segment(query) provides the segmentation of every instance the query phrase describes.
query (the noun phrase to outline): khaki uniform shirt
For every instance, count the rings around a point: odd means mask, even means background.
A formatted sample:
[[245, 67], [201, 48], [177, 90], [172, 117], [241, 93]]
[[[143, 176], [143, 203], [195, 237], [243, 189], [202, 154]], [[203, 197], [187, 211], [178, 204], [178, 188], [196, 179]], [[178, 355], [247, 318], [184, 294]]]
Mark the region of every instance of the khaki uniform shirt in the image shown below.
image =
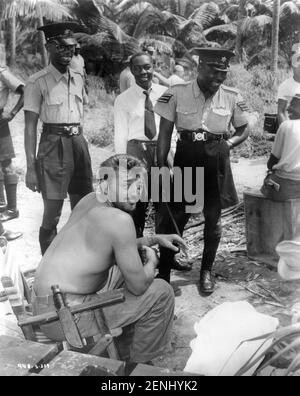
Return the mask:
[[174, 122], [179, 133], [183, 130], [188, 130], [193, 131], [201, 128], [209, 132], [216, 134], [221, 134], [229, 132], [231, 124], [236, 128], [248, 124], [246, 106], [242, 97], [236, 89], [222, 85], [220, 87], [216, 94], [206, 99], [200, 89], [196, 80], [190, 82], [173, 86], [168, 89], [157, 102], [154, 109], [156, 113], [168, 120]]
[[61, 74], [51, 63], [49, 66], [30, 77], [25, 87], [24, 102], [24, 110], [33, 112], [38, 114], [41, 121], [45, 123], [81, 123], [83, 118], [83, 104], [87, 104], [88, 100], [84, 88], [84, 84], [82, 75], [76, 71], [69, 69], [67, 73]]
[[23, 86], [24, 84], [23, 82], [16, 77], [5, 67], [1, 68], [0, 69], [0, 109], [2, 109], [6, 106], [9, 94], [10, 90], [11, 91], [15, 92], [19, 86]]

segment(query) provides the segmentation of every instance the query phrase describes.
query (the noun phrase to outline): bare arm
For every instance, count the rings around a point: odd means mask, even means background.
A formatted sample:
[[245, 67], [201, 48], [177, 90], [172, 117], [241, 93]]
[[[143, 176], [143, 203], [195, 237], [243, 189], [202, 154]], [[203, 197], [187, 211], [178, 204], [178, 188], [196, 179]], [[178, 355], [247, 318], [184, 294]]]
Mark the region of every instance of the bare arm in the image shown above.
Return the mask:
[[158, 165], [159, 167], [168, 166], [168, 162], [167, 161], [169, 150], [170, 150], [171, 140], [172, 135], [174, 126], [174, 122], [161, 117], [160, 124], [158, 140], [157, 147], [157, 153]]
[[278, 99], [278, 104], [277, 113], [278, 121], [279, 125], [284, 121], [288, 119], [286, 115], [287, 101], [283, 99]]
[[121, 213], [114, 223], [111, 233], [113, 249], [116, 263], [123, 275], [126, 286], [131, 293], [135, 295], [140, 295], [145, 292], [153, 281], [156, 267], [158, 263], [155, 255], [151, 253], [151, 249], [145, 247], [147, 253], [146, 261], [143, 267], [138, 251], [136, 240], [136, 233], [133, 221], [129, 215], [125, 213]]
[[24, 140], [26, 156], [27, 164], [26, 185], [30, 190], [35, 191], [39, 191], [37, 178], [35, 166], [36, 158], [37, 136], [37, 126], [39, 115], [36, 113], [29, 111], [25, 111], [25, 135]]
[[153, 75], [154, 77], [158, 78], [159, 82], [163, 85], [168, 87], [172, 86], [171, 85], [168, 78], [165, 77], [159, 73], [155, 71], [154, 70]]
[[14, 118], [19, 111], [20, 111], [24, 104], [24, 89], [23, 85], [21, 85], [16, 89], [15, 93], [19, 95], [18, 101], [17, 102], [10, 112], [3, 115], [2, 118], [3, 119], [7, 120], [9, 122]]
[[188, 247], [184, 241], [179, 235], [175, 234], [157, 234], [155, 235], [139, 238], [136, 240], [138, 249], [142, 247], [142, 246], [146, 246], [150, 247], [156, 245], [158, 245], [167, 248], [174, 251], [174, 252], [178, 252], [178, 248], [180, 247], [184, 252], [186, 252]]
[[244, 125], [236, 128], [234, 135], [227, 141], [231, 146], [232, 147], [238, 146], [239, 145], [248, 138], [249, 134], [249, 131], [247, 127], [247, 124]]

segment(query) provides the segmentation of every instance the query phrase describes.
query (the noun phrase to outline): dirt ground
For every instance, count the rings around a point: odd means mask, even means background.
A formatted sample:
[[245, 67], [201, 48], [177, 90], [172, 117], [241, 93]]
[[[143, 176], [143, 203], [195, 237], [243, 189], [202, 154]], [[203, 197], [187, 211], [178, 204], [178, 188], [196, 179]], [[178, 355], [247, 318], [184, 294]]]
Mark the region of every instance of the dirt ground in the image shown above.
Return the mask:
[[[194, 325], [207, 312], [225, 301], [232, 301], [247, 300], [260, 312], [276, 316], [282, 325], [290, 323], [290, 313], [289, 309], [295, 300], [300, 297], [300, 282], [288, 283], [281, 281], [275, 271], [262, 264], [253, 263], [248, 259], [243, 251], [239, 254], [230, 252], [245, 239], [244, 221], [230, 224], [225, 229], [215, 266], [217, 285], [216, 291], [210, 296], [205, 298], [199, 295], [196, 285], [199, 275], [199, 268], [203, 244], [198, 239], [196, 233], [189, 241], [190, 250], [189, 254], [193, 267], [192, 271], [179, 273], [174, 270], [171, 281], [180, 287], [181, 293], [176, 299], [173, 339], [168, 352], [162, 357], [155, 360], [155, 365], [172, 369], [182, 370], [191, 353], [189, 343], [195, 336]], [[39, 250], [38, 232], [42, 216], [42, 201], [40, 195], [32, 192], [25, 187], [24, 180], [24, 174], [26, 167], [23, 138], [24, 123], [22, 114], [18, 114], [16, 118], [11, 124], [12, 133], [15, 146], [16, 156], [14, 162], [19, 171], [21, 180], [18, 189], [18, 205], [21, 217], [4, 224], [7, 229], [23, 231], [24, 237], [10, 243], [14, 248], [15, 258], [20, 264], [28, 279], [30, 279], [41, 258]], [[253, 160], [242, 158], [232, 164], [235, 181], [238, 192], [241, 198], [244, 190], [248, 188], [259, 188], [264, 177], [266, 166], [266, 157]], [[90, 149], [95, 175], [98, 164], [111, 155], [111, 149], [102, 149], [91, 145]], [[92, 123], [104, 124], [105, 120], [101, 118], [101, 109], [88, 109], [86, 120], [87, 126]], [[267, 290], [274, 292], [275, 297], [263, 298], [245, 289], [247, 287], [255, 291], [262, 291], [262, 285], [265, 289], [263, 296]], [[70, 213], [69, 203], [66, 199], [60, 223], [59, 228], [66, 222]]]

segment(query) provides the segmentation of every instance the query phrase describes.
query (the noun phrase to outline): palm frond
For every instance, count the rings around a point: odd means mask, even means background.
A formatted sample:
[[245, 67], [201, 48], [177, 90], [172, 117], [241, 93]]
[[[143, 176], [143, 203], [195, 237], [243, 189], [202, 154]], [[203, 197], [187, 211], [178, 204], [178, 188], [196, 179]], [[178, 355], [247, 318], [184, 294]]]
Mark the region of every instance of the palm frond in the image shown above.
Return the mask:
[[242, 36], [248, 37], [251, 36], [259, 31], [263, 31], [266, 27], [271, 26], [272, 26], [272, 18], [268, 16], [264, 15], [257, 15], [259, 16], [251, 17], [245, 17], [243, 21], [241, 27]]
[[225, 34], [229, 36], [235, 37], [237, 32], [237, 24], [235, 23], [230, 23], [228, 24], [214, 26], [205, 30], [203, 32], [206, 37], [210, 35], [212, 33], [222, 34], [224, 35]]
[[280, 8], [280, 19], [289, 17], [290, 15], [295, 14], [299, 14], [299, 10], [296, 4], [292, 1], [288, 1], [288, 2], [283, 3]]
[[218, 18], [220, 14], [220, 10], [218, 5], [217, 4], [213, 2], [208, 2], [210, 3], [205, 3], [201, 5], [198, 9], [195, 10], [189, 18], [195, 21], [205, 29], [207, 29], [212, 26], [212, 25], [217, 17]]
[[238, 18], [238, 14], [239, 6], [234, 4], [232, 5], [231, 5], [224, 10], [223, 13], [228, 16], [231, 21], [236, 21]]
[[[3, 14], [3, 18], [10, 18], [16, 15], [22, 17], [30, 15], [35, 16], [36, 7], [38, 1], [43, 16], [50, 20], [60, 20], [65, 17], [68, 18], [72, 18], [69, 7], [60, 3], [59, 1], [55, 0], [18, 0], [18, 2], [9, 0], [6, 4]], [[74, 0], [74, 4], [76, 3]]]
[[156, 32], [161, 31], [172, 36], [176, 36], [179, 30], [180, 25], [183, 19], [167, 11], [161, 11], [157, 8], [152, 6], [146, 8], [142, 13], [136, 26], [133, 35], [133, 37], [137, 38], [150, 31], [154, 26]]

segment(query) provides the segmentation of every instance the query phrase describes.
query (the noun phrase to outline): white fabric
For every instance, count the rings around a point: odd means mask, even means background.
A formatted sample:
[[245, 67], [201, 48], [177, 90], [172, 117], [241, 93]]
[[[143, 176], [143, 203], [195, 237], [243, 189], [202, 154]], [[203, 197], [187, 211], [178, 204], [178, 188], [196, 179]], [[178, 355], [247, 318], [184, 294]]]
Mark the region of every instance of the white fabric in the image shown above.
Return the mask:
[[185, 83], [185, 81], [180, 77], [175, 74], [171, 75], [168, 79], [168, 81], [171, 87], [172, 86], [179, 84]]
[[[115, 152], [118, 154], [122, 154], [126, 153], [128, 141], [133, 139], [144, 140], [149, 140], [144, 133], [144, 117], [146, 96], [143, 92], [144, 90], [135, 83], [116, 98], [114, 106], [114, 133], [115, 131], [114, 140]], [[159, 98], [165, 91], [167, 88], [158, 84], [152, 83], [150, 94], [150, 98], [154, 108], [154, 106]], [[159, 128], [160, 117], [156, 114], [155, 115], [157, 134], [153, 141], [157, 140]]]
[[282, 279], [287, 280], [293, 280], [300, 279], [300, 237], [295, 240], [287, 241], [283, 241], [279, 243], [276, 247], [276, 251], [280, 258], [278, 265], [278, 272]]
[[280, 160], [273, 168], [276, 172], [279, 177], [285, 178], [293, 180], [300, 180], [300, 120], [285, 120], [280, 126], [276, 134], [275, 139], [272, 150], [272, 154]]
[[287, 105], [289, 104], [291, 100], [296, 94], [300, 94], [300, 83], [296, 82], [292, 76], [291, 78], [287, 79], [281, 83], [278, 89], [277, 100], [280, 99], [287, 101]]
[[[251, 357], [255, 353], [265, 340], [249, 341], [240, 346], [241, 342], [270, 333], [275, 331], [279, 324], [278, 319], [259, 313], [246, 301], [223, 303], [204, 316], [194, 327], [197, 337], [191, 341], [190, 345], [192, 349], [192, 353], [185, 366], [184, 371], [207, 376], [234, 376], [238, 371]], [[251, 375], [261, 362], [259, 362], [244, 375]], [[271, 340], [264, 345], [259, 353], [263, 352], [271, 344]]]
[[8, 293], [9, 300], [8, 304], [4, 303], [5, 307], [1, 304], [4, 304], [0, 302], [0, 316], [7, 311], [7, 315], [13, 312], [11, 308], [11, 304], [14, 305], [14, 304], [18, 305], [23, 302], [24, 290], [23, 281], [22, 283], [21, 273], [17, 262], [14, 258], [10, 245], [8, 243], [5, 254], [0, 247], [0, 292], [4, 289], [1, 281], [2, 277], [6, 276], [11, 278], [15, 290], [17, 291], [12, 293], [13, 294]]

